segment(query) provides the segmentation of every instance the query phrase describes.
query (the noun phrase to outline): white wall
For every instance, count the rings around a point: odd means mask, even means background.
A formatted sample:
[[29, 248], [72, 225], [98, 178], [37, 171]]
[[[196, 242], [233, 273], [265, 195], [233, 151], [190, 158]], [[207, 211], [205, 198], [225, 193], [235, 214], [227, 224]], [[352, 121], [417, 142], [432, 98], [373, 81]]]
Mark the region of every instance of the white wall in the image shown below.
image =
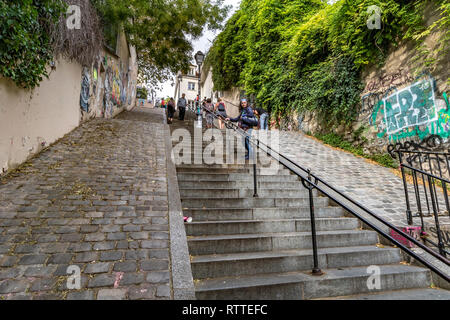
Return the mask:
[[[185, 93], [185, 98], [188, 100], [192, 100], [193, 102], [196, 98], [198, 94], [198, 78], [184, 76], [180, 84], [180, 98], [183, 93]], [[195, 83], [195, 89], [193, 90], [189, 90], [188, 87], [188, 83], [190, 82]], [[178, 99], [178, 93], [177, 91], [175, 92], [176, 96], [173, 97], [176, 102]]]
[[56, 62], [56, 70], [52, 71], [49, 78], [42, 81], [41, 85], [32, 92], [19, 89], [10, 79], [0, 78], [0, 165], [3, 172], [18, 165], [27, 159], [30, 155], [40, 151], [45, 146], [49, 145], [75, 128], [80, 124], [80, 77], [82, 73], [81, 65], [66, 61]]
[[[101, 52], [91, 68], [82, 68], [77, 62], [70, 62], [63, 59], [56, 61], [56, 69], [51, 71], [49, 79], [44, 79], [36, 89], [29, 91], [18, 88], [11, 80], [0, 77], [0, 174], [16, 167], [40, 151], [77, 127], [81, 122], [96, 117], [111, 118], [126, 109], [130, 109], [135, 106], [137, 70], [136, 50], [132, 47], [128, 48], [124, 34], [121, 34], [118, 42], [117, 55]], [[89, 78], [89, 112], [82, 111], [80, 104], [80, 98], [83, 76]], [[104, 108], [104, 96], [108, 102], [108, 108]], [[97, 80], [95, 81], [94, 70], [97, 70]]]

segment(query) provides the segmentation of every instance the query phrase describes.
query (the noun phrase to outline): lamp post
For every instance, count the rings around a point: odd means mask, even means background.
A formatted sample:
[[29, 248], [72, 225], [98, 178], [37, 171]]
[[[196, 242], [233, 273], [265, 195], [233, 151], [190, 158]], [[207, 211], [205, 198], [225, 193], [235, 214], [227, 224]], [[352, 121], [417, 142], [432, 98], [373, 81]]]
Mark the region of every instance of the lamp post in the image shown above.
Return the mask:
[[180, 73], [178, 76], [178, 100], [180, 99], [181, 83], [182, 79], [182, 75]]
[[202, 112], [200, 107], [201, 87], [200, 89], [201, 79], [201, 66], [204, 60], [205, 56], [201, 51], [198, 51], [195, 55], [194, 57], [196, 62], [198, 66], [198, 78], [199, 76], [198, 85], [198, 95], [197, 106], [198, 126], [201, 127], [202, 123]]

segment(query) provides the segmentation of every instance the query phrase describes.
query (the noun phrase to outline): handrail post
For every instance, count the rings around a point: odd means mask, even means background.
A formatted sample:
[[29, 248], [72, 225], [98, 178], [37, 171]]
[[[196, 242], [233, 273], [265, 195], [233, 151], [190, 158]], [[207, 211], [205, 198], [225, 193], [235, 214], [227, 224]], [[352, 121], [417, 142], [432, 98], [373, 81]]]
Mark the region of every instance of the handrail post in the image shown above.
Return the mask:
[[408, 225], [412, 225], [413, 223], [412, 215], [410, 207], [409, 197], [408, 193], [406, 180], [404, 168], [402, 162], [402, 158], [401, 153], [402, 152], [398, 151], [400, 165], [402, 176], [403, 183], [405, 195], [406, 204], [407, 210], [406, 208], [406, 213], [407, 221]]
[[438, 216], [439, 213], [436, 205], [437, 197], [435, 198], [436, 194], [432, 194], [436, 191], [433, 190], [432, 184], [432, 180], [431, 176], [428, 176], [428, 180], [430, 188], [430, 192], [433, 210], [434, 218], [435, 220], [436, 230], [438, 241], [438, 246], [439, 252], [442, 256], [446, 257], [446, 253], [444, 249], [445, 246], [443, 242]]
[[[254, 186], [254, 193], [253, 197], [258, 197], [257, 180], [257, 159], [256, 154], [259, 148], [259, 141], [258, 139], [257, 146], [256, 150], [253, 151], [253, 168]], [[249, 140], [249, 144], [250, 146], [250, 142]]]
[[310, 216], [311, 222], [311, 229], [313, 256], [313, 264], [312, 275], [318, 276], [323, 275], [323, 273], [319, 267], [318, 264], [317, 241], [316, 237], [315, 216], [314, 211], [313, 192], [314, 186], [311, 180], [311, 176], [310, 169], [308, 169], [308, 187], [306, 184], [304, 179], [302, 179], [302, 184], [308, 189], [309, 197]]

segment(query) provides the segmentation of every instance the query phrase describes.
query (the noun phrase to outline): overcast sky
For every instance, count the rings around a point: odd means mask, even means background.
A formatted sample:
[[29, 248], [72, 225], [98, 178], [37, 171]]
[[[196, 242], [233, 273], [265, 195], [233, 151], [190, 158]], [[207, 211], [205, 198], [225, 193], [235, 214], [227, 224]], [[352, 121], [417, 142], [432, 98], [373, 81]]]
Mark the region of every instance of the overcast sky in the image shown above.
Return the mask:
[[[193, 44], [194, 50], [194, 55], [198, 51], [202, 51], [203, 53], [207, 52], [216, 36], [220, 31], [214, 33], [208, 30], [207, 30], [202, 37], [197, 40], [194, 40]], [[174, 95], [175, 86], [171, 86], [172, 81], [169, 81], [165, 83], [164, 82], [162, 91], [157, 92], [157, 98], [165, 97]], [[230, 11], [229, 15], [227, 19], [231, 17], [231, 16], [238, 8], [241, 0], [225, 0], [225, 5], [231, 5], [234, 7]], [[192, 58], [192, 62], [195, 64], [194, 58]]]

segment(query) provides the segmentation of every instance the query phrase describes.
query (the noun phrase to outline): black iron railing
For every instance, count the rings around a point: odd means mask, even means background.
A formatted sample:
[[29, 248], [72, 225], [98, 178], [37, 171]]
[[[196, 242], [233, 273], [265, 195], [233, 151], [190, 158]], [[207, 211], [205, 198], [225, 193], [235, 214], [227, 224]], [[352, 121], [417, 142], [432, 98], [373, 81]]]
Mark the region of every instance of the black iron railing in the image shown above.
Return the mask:
[[[409, 225], [413, 225], [413, 217], [420, 218], [422, 232], [421, 236], [424, 241], [437, 248], [441, 255], [445, 256], [450, 253], [446, 248], [443, 238], [443, 233], [439, 219], [439, 215], [450, 215], [450, 210], [447, 186], [450, 185], [449, 177], [450, 173], [448, 161], [450, 154], [439, 152], [396, 150], [400, 164], [405, 195], [407, 220]], [[425, 233], [424, 217], [434, 217], [434, 226], [436, 233], [437, 243], [429, 239]], [[410, 193], [407, 182], [408, 176], [412, 178], [414, 190], [414, 197], [410, 198]], [[440, 188], [443, 192], [438, 192]], [[418, 212], [413, 212], [414, 208]]]
[[[213, 115], [216, 120], [220, 119], [225, 121], [227, 129], [232, 129], [244, 137], [248, 137], [249, 141], [256, 149], [266, 153], [300, 178], [304, 187], [308, 189], [310, 210], [312, 243], [313, 253], [313, 264], [312, 275], [323, 275], [318, 264], [317, 239], [315, 227], [314, 204], [313, 190], [315, 189], [321, 194], [327, 197], [335, 203], [354, 216], [412, 257], [434, 272], [443, 279], [450, 283], [450, 276], [435, 266], [401, 242], [382, 229], [382, 227], [355, 210], [354, 207], [358, 208], [365, 214], [376, 220], [384, 226], [394, 231], [444, 264], [450, 267], [450, 261], [443, 256], [428, 247], [410, 235], [385, 220], [355, 200], [344, 194], [328, 183], [319, 177], [311, 173], [310, 169], [306, 169], [272, 148], [258, 139], [253, 137], [233, 123], [204, 108], [205, 111]], [[254, 176], [255, 194], [257, 194], [256, 186], [257, 173], [254, 169]], [[252, 165], [256, 166], [256, 162]]]

